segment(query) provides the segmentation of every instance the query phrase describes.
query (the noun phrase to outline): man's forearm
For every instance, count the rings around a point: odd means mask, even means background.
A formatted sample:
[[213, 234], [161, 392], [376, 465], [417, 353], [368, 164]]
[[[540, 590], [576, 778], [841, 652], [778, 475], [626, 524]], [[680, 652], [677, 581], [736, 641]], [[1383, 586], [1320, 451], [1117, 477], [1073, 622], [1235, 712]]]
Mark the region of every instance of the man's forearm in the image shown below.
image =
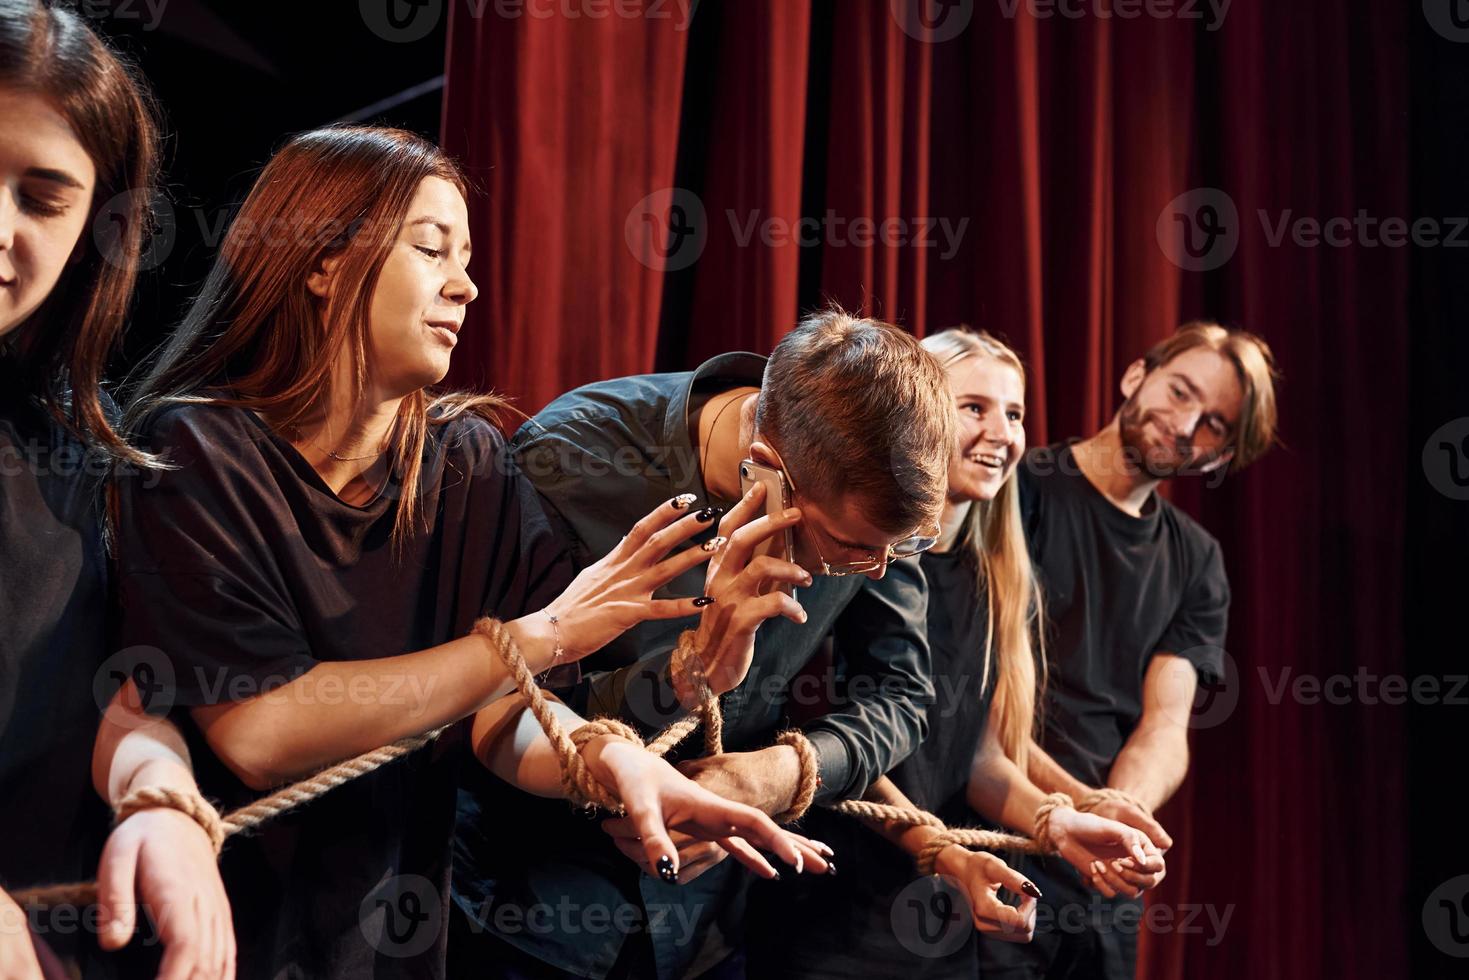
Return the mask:
[[966, 801], [972, 809], [991, 821], [1027, 835], [1033, 833], [1035, 813], [1046, 796], [995, 743], [988, 740], [977, 751], [966, 789]]
[[1170, 727], [1154, 729], [1139, 728], [1129, 738], [1111, 768], [1108, 782], [1111, 787], [1126, 792], [1154, 811], [1168, 801], [1177, 790], [1188, 772], [1189, 758], [1186, 733]]
[[1094, 790], [1074, 777], [1065, 770], [1036, 743], [1032, 741], [1028, 754], [1028, 775], [1032, 783], [1046, 794], [1059, 792], [1069, 794], [1076, 802]]

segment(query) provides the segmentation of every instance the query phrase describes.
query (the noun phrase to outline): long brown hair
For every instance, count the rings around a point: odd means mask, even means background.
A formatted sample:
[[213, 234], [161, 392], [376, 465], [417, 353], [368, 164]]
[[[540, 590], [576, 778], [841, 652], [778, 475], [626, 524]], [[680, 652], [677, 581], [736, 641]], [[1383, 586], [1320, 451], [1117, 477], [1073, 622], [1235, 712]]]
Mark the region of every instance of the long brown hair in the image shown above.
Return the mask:
[[[988, 609], [982, 677], [989, 678], [991, 657], [999, 656], [989, 724], [997, 730], [999, 745], [1024, 771], [1029, 745], [1037, 724], [1037, 703], [1046, 678], [1041, 629], [1043, 606], [1021, 521], [1017, 480], [1013, 471], [992, 500], [973, 502], [965, 519], [956, 547], [969, 551]], [[925, 337], [921, 344], [947, 369], [971, 357], [991, 357], [1017, 372], [1023, 387], [1027, 377], [1020, 357], [1009, 347], [985, 331], [955, 328]]]
[[[368, 380], [368, 315], [376, 283], [421, 181], [430, 176], [445, 179], [467, 195], [467, 181], [458, 167], [432, 143], [400, 129], [364, 126], [335, 126], [302, 133], [289, 141], [265, 166], [226, 234], [217, 259], [185, 317], [158, 354], [137, 389], [127, 412], [128, 431], [140, 433], [149, 415], [164, 405], [184, 402], [234, 406], [258, 412], [278, 429], [289, 429], [325, 405], [338, 356], [350, 357], [354, 398], [362, 395]], [[491, 417], [506, 403], [494, 396], [453, 393], [435, 397], [420, 389], [402, 400], [390, 439], [389, 455], [402, 487], [393, 535], [400, 544], [418, 516], [418, 490], [428, 425], [446, 423], [469, 411]], [[324, 302], [307, 289], [307, 274], [328, 256], [340, 256], [335, 288]]]
[[[0, 357], [21, 387], [79, 441], [117, 461], [146, 464], [149, 459], [132, 448], [113, 426], [103, 405], [101, 385], [108, 359], [123, 329], [149, 228], [158, 161], [158, 127], [155, 103], [141, 75], [103, 42], [77, 14], [31, 0], [0, 0], [0, 86], [38, 95], [65, 119], [95, 165], [97, 179], [84, 235], [94, 234], [91, 246], [81, 250], [80, 261], [68, 269], [25, 327], [0, 341]], [[109, 209], [105, 242], [94, 236], [101, 208]]]

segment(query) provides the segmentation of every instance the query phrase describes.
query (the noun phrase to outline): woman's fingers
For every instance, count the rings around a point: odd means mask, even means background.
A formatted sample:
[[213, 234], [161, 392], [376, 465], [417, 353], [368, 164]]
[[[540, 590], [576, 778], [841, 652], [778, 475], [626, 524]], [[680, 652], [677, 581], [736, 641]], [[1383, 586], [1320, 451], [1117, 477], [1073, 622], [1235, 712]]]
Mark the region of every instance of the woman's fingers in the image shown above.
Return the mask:
[[649, 535], [639, 550], [648, 560], [651, 565], [664, 559], [680, 545], [709, 529], [714, 519], [724, 512], [720, 507], [706, 507], [693, 510], [669, 525]]
[[677, 521], [691, 514], [698, 499], [691, 494], [685, 494], [663, 502], [638, 521], [624, 538], [618, 547], [626, 549], [629, 554], [636, 552], [642, 548], [653, 535]]
[[719, 839], [720, 846], [739, 862], [766, 879], [778, 878], [779, 874], [763, 855], [742, 838], [734, 836]]
[[[1093, 888], [1105, 897], [1112, 898], [1117, 897], [1118, 889], [1109, 879], [1107, 866], [1104, 861], [1096, 860], [1091, 863], [1089, 879]], [[1120, 879], [1117, 884], [1121, 886]]]

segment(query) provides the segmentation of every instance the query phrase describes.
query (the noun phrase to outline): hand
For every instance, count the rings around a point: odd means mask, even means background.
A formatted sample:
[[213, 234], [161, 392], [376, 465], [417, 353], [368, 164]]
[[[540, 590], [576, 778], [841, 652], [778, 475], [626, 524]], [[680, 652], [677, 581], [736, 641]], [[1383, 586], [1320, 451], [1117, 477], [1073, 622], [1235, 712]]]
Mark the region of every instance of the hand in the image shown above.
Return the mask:
[[[1113, 898], [1120, 894], [1136, 898], [1143, 888], [1134, 882], [1163, 871], [1162, 855], [1140, 830], [1090, 813], [1079, 813], [1071, 808], [1061, 807], [1052, 812], [1049, 824], [1050, 842], [1087, 883], [1106, 897]], [[1132, 881], [1124, 874], [1124, 870], [1135, 873]]]
[[695, 546], [669, 556], [671, 550], [707, 528], [714, 515], [706, 510], [690, 510], [688, 496], [664, 502], [637, 523], [617, 546], [600, 560], [583, 570], [545, 612], [556, 617], [566, 662], [578, 660], [593, 653], [631, 627], [648, 620], [679, 618], [698, 614], [703, 606], [694, 604], [699, 597], [676, 599], [653, 599], [651, 593], [711, 558], [711, 554]]
[[[1037, 913], [1037, 899], [1041, 894], [1034, 884], [995, 855], [984, 851], [973, 851], [959, 845], [951, 845], [938, 853], [934, 867], [936, 872], [955, 880], [963, 891], [972, 911], [975, 928], [989, 938], [1007, 942], [1026, 943], [1033, 939]], [[999, 899], [998, 890], [1002, 886], [1022, 897], [1019, 907], [1007, 905]]]
[[764, 749], [748, 752], [733, 752], [681, 762], [677, 769], [700, 785], [722, 797], [752, 806], [772, 816], [790, 809], [799, 788], [800, 762], [796, 751], [788, 745], [774, 745]]
[[1131, 803], [1113, 799], [1107, 799], [1091, 808], [1090, 812], [1102, 817], [1113, 820], [1134, 828], [1146, 834], [1157, 849], [1166, 853], [1173, 845], [1173, 841], [1159, 822], [1148, 812]]
[[635, 838], [640, 838], [644, 869], [669, 881], [681, 881], [678, 849], [669, 833], [676, 829], [696, 839], [717, 842], [727, 853], [767, 879], [780, 876], [755, 847], [771, 852], [799, 871], [806, 867], [825, 873], [830, 849], [779, 828], [767, 815], [752, 807], [724, 799], [677, 772], [668, 762], [627, 741], [612, 736], [589, 741], [584, 752], [594, 777], [610, 788], [624, 806], [628, 826], [614, 825], [617, 830], [631, 829]]
[[705, 593], [717, 601], [703, 611], [696, 639], [708, 684], [717, 695], [733, 689], [743, 681], [753, 660], [755, 632], [764, 621], [778, 615], [803, 625], [808, 617], [796, 599], [771, 585], [810, 586], [811, 574], [796, 564], [767, 555], [750, 559], [757, 544], [796, 525], [802, 519], [799, 509], [791, 508], [778, 515], [760, 515], [765, 495], [764, 485], [756, 484], [720, 522], [719, 535], [728, 540], [708, 566]]
[[159, 980], [182, 978], [233, 978], [235, 971], [236, 946], [228, 898], [220, 878], [214, 850], [207, 835], [192, 818], [174, 809], [158, 808], [137, 812], [119, 824], [109, 836], [99, 863], [98, 882], [101, 947], [107, 951], [125, 947], [135, 930], [139, 900], [151, 915], [165, 949]]
[[4, 890], [0, 888], [0, 980], [42, 980], [42, 972], [28, 926], [26, 913]]
[[[719, 844], [701, 839], [673, 830], [669, 836], [676, 849], [677, 855], [678, 881], [682, 884], [690, 883], [727, 858], [730, 854]], [[646, 868], [646, 858], [640, 836], [635, 825], [626, 818], [610, 818], [602, 822], [602, 829], [611, 836], [614, 844], [622, 854], [639, 866]]]

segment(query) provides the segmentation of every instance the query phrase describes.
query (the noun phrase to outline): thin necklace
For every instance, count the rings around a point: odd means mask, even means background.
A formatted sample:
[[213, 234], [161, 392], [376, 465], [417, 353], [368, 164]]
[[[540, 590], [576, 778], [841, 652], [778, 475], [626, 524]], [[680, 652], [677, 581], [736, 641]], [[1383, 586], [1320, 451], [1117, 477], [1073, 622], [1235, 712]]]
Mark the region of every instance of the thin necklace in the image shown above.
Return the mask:
[[738, 395], [727, 400], [717, 413], [712, 424], [704, 445], [700, 465], [700, 471], [706, 490], [708, 486], [707, 459], [720, 420], [725, 412], [730, 407], [737, 402], [743, 401], [744, 396]]
[[[382, 449], [370, 454], [359, 456], [343, 456], [318, 444], [313, 440], [308, 438], [303, 440], [334, 460], [346, 462], [371, 459], [381, 456], [386, 450]], [[299, 425], [292, 425], [298, 439], [302, 438], [301, 430]]]

